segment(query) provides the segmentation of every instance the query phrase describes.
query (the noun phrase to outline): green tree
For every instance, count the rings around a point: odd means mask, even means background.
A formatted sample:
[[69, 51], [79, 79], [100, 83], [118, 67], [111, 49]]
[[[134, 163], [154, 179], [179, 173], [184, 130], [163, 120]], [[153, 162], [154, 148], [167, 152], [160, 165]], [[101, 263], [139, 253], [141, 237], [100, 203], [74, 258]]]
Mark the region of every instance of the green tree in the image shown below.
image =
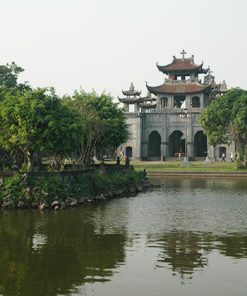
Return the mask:
[[112, 96], [104, 93], [97, 95], [95, 91], [88, 93], [82, 90], [76, 91], [70, 103], [81, 114], [81, 118], [86, 127], [87, 133], [83, 135], [83, 139], [81, 148], [80, 150], [81, 158], [85, 164], [90, 161], [90, 157], [92, 157], [92, 153], [95, 147], [99, 151], [106, 149], [112, 150], [117, 147], [122, 143], [127, 141], [128, 135], [128, 127], [123, 109], [119, 108], [118, 104], [113, 102]]
[[247, 91], [243, 91], [243, 92], [235, 102], [233, 106], [232, 113], [232, 120], [229, 126], [230, 136], [231, 134], [232, 139], [236, 141], [239, 153], [245, 167], [247, 164]]
[[237, 88], [235, 88], [228, 92], [224, 95], [218, 98], [209, 105], [202, 113], [200, 117], [200, 122], [211, 144], [214, 146], [218, 144], [224, 143], [228, 144], [235, 140], [236, 146], [241, 160], [246, 166], [247, 158], [247, 91]]
[[12, 64], [0, 65], [0, 86], [3, 86], [9, 88], [17, 86], [17, 83], [18, 75], [25, 70], [20, 67], [21, 66], [17, 66], [15, 62], [10, 63]]
[[[31, 88], [27, 83], [27, 82], [22, 83], [18, 83], [18, 79], [20, 74], [25, 70], [19, 66], [14, 62], [10, 63], [5, 64], [7, 65], [0, 65], [0, 101], [4, 99], [6, 97], [10, 95], [14, 96], [14, 95], [18, 96], [20, 92], [24, 92], [28, 90], [31, 90]], [[1, 169], [5, 169], [7, 167], [12, 167], [14, 157], [16, 163], [21, 164], [23, 160], [23, 156], [21, 152], [17, 148], [16, 151], [11, 153], [12, 155], [2, 147], [0, 147], [0, 167]]]
[[19, 91], [15, 93], [7, 93], [4, 99], [0, 104], [0, 146], [12, 153], [21, 152], [23, 156], [25, 165], [31, 170], [41, 161], [41, 153], [54, 158], [59, 169], [63, 160], [77, 148], [81, 141], [81, 136], [83, 127], [76, 112], [61, 104], [61, 100], [56, 95], [54, 89], [40, 88], [35, 90], [28, 90], [24, 92]]
[[0, 99], [4, 98], [6, 92], [13, 92], [17, 89], [21, 91], [29, 90], [31, 89], [27, 82], [22, 83], [18, 83], [18, 78], [20, 74], [25, 70], [19, 66], [14, 62], [10, 63], [12, 64], [0, 65]]

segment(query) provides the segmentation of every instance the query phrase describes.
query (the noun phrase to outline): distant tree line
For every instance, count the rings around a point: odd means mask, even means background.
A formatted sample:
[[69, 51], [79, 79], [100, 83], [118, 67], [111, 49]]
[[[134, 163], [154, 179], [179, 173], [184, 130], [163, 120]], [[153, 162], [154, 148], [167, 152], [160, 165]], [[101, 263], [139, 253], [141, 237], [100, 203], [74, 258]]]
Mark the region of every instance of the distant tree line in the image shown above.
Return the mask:
[[61, 170], [66, 159], [71, 158], [76, 164], [84, 166], [91, 163], [95, 150], [100, 154], [107, 149], [112, 151], [122, 143], [126, 141], [128, 137], [128, 128], [123, 110], [118, 105], [109, 94], [103, 93], [99, 95], [94, 91], [88, 93], [80, 89], [74, 92], [73, 96], [67, 96], [59, 97], [56, 93], [54, 87], [46, 88], [32, 88], [27, 82], [23, 83], [18, 83], [18, 76], [24, 70], [13, 62], [12, 64], [0, 65], [0, 161], [1, 169], [8, 167], [23, 169], [30, 171], [42, 169], [42, 163], [44, 156], [50, 159], [54, 162], [56, 170]]

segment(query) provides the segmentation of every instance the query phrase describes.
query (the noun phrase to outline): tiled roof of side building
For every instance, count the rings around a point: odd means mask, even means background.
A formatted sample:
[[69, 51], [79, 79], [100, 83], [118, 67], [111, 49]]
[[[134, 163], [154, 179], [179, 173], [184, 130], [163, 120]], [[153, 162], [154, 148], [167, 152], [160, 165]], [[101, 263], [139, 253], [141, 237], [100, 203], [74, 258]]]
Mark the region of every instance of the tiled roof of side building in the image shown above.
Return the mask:
[[141, 91], [132, 90], [128, 90], [126, 91], [122, 91], [123, 95], [130, 96], [139, 96], [141, 93]]
[[129, 88], [129, 90], [124, 91], [123, 89], [122, 91], [123, 95], [130, 96], [140, 96], [141, 92], [141, 91], [136, 90], [132, 81]]
[[162, 93], [165, 94], [181, 94], [200, 93], [212, 90], [211, 89], [211, 85], [202, 85], [198, 83], [194, 83], [186, 84], [187, 83], [181, 84], [183, 83], [175, 84], [169, 84], [163, 83], [165, 84], [155, 87], [147, 86], [148, 91], [149, 91], [154, 94]]
[[118, 96], [118, 100], [122, 103], [131, 104], [139, 103], [143, 102], [143, 98], [137, 97], [131, 97], [119, 98]]
[[202, 68], [203, 64], [204, 63], [202, 63], [198, 65], [194, 63], [194, 61], [193, 57], [191, 58], [182, 59], [178, 59], [174, 57], [173, 62], [167, 65], [161, 66], [157, 64], [158, 69], [162, 72], [166, 74], [168, 73], [179, 72], [192, 72], [196, 71], [202, 73], [207, 73], [207, 69], [204, 69]]
[[149, 103], [145, 102], [141, 104], [141, 107], [144, 108], [148, 109], [152, 108], [156, 108], [156, 106], [157, 108], [156, 103]]

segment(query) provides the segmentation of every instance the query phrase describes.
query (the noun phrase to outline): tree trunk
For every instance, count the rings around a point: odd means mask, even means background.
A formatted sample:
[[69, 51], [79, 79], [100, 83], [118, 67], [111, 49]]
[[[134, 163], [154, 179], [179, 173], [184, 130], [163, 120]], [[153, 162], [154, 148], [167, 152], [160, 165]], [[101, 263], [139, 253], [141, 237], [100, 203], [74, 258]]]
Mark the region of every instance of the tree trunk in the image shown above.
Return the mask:
[[27, 169], [28, 171], [32, 172], [34, 168], [34, 163], [35, 163], [33, 154], [35, 154], [31, 151], [27, 151], [26, 155], [26, 159]]
[[29, 171], [33, 171], [35, 170], [40, 171], [42, 168], [42, 158], [40, 153], [32, 151], [27, 151], [26, 156], [26, 160], [27, 170]]

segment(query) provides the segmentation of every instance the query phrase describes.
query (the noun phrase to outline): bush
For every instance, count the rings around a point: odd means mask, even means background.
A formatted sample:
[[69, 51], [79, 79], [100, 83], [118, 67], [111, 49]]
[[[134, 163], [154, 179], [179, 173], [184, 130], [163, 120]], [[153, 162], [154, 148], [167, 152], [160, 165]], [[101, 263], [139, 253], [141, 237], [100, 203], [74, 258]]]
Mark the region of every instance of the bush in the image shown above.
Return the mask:
[[52, 175], [54, 174], [24, 174], [18, 173], [11, 177], [5, 179], [0, 195], [1, 202], [6, 201], [12, 201], [15, 206], [17, 205], [19, 201], [23, 201], [30, 206], [34, 202], [38, 202], [40, 203], [45, 202], [50, 205], [55, 200], [65, 201], [68, 198], [93, 197], [102, 194], [120, 189], [126, 190], [131, 186], [136, 187], [139, 182], [143, 179], [143, 173], [133, 171], [124, 174], [122, 173], [116, 173], [112, 175], [101, 175], [103, 174], [87, 175], [79, 174], [75, 175], [71, 174], [64, 177], [58, 174]]

